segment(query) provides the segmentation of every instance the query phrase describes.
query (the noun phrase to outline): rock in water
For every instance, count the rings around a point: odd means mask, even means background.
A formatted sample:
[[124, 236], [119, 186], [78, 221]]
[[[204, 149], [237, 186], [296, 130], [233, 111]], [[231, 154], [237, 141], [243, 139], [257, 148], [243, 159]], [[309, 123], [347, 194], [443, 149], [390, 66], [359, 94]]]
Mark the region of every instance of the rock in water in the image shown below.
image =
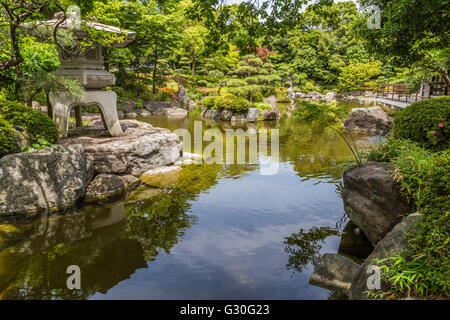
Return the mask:
[[391, 130], [392, 120], [379, 106], [368, 108], [356, 108], [352, 110], [345, 121], [343, 125], [345, 129], [363, 131], [367, 131], [378, 134], [389, 134]]
[[188, 115], [188, 111], [182, 108], [178, 108], [175, 107], [171, 108], [167, 108], [163, 110], [163, 114], [169, 117], [170, 118], [182, 119], [187, 117]]
[[336, 92], [332, 91], [331, 91], [327, 93], [324, 97], [325, 102], [330, 102], [334, 100], [336, 100]]
[[345, 211], [352, 221], [361, 228], [373, 246], [376, 246], [379, 241], [407, 214], [411, 212], [412, 208], [400, 194], [400, 185], [396, 183], [393, 177], [393, 169], [385, 163], [370, 162], [361, 167], [348, 170], [343, 173], [344, 181], [343, 198]]
[[154, 187], [172, 187], [179, 183], [180, 179], [180, 175], [182, 168], [179, 166], [169, 166], [166, 167], [150, 170], [144, 173], [140, 176], [140, 180], [147, 185]]
[[268, 96], [270, 97], [264, 98], [264, 103], [271, 105], [274, 108], [278, 107], [277, 106], [277, 101], [276, 96], [272, 95]]
[[272, 109], [274, 110], [264, 110], [263, 113], [263, 119], [266, 121], [270, 121], [277, 120], [277, 119], [279, 115], [277, 111], [278, 110]]
[[336, 254], [327, 253], [319, 257], [309, 281], [310, 284], [333, 290], [342, 290], [346, 291], [350, 290], [352, 280], [359, 271], [360, 265], [354, 262], [350, 259]]
[[258, 118], [260, 114], [260, 113], [259, 109], [255, 108], [249, 108], [246, 117], [246, 121], [250, 123], [255, 122]]
[[[366, 293], [369, 289], [367, 285], [369, 278], [374, 273], [367, 269], [369, 266], [374, 265], [374, 259], [382, 259], [396, 254], [408, 248], [408, 243], [406, 239], [405, 234], [412, 231], [415, 225], [422, 217], [419, 213], [414, 213], [405, 218], [398, 224], [380, 241], [373, 251], [362, 265], [358, 272], [353, 279], [350, 291], [350, 300], [358, 300], [369, 299]], [[383, 281], [381, 281], [381, 290], [385, 290], [389, 288], [389, 285]]]
[[87, 189], [86, 188], [85, 202], [89, 203], [108, 202], [112, 201], [124, 196], [129, 192], [136, 188], [140, 184], [140, 180], [136, 177], [132, 175], [130, 175], [98, 174], [94, 179], [89, 185]]
[[187, 94], [185, 88], [181, 85], [178, 86], [178, 91], [177, 95], [182, 106], [187, 107], [191, 106], [190, 105], [190, 101], [191, 101]]
[[110, 137], [100, 133], [96, 136], [84, 136], [63, 140], [62, 143], [83, 145], [87, 155], [93, 159], [95, 171], [99, 173], [122, 174], [131, 174], [137, 177], [148, 170], [164, 166], [168, 166], [178, 161], [182, 155], [182, 144], [177, 135], [166, 129], [154, 127], [149, 124], [133, 120], [122, 120], [121, 124], [124, 134], [118, 137]]
[[60, 211], [74, 206], [85, 193], [85, 188], [92, 178], [93, 172], [92, 160], [88, 159], [81, 145], [74, 144], [69, 146], [57, 145], [38, 151], [8, 155], [0, 159], [0, 216], [30, 215]]

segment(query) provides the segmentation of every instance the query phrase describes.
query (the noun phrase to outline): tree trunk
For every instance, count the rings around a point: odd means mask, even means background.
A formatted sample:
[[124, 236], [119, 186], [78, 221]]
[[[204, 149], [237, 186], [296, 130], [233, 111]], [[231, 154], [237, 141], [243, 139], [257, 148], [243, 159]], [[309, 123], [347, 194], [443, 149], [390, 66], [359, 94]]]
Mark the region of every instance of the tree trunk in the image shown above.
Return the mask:
[[157, 45], [155, 45], [154, 61], [153, 62], [154, 65], [153, 70], [153, 76], [152, 74], [153, 80], [153, 94], [156, 94], [156, 82], [157, 68], [158, 54], [157, 49]]
[[46, 94], [47, 108], [47, 113], [49, 118], [52, 119], [53, 119], [53, 107], [50, 102], [49, 96], [50, 92], [48, 91], [46, 91], [45, 94]]
[[193, 76], [195, 75], [196, 61], [195, 55], [192, 60], [191, 69], [191, 75]]
[[120, 63], [119, 66], [120, 75], [119, 79], [120, 85], [125, 91], [126, 87], [126, 71], [122, 63]]
[[15, 61], [20, 62], [14, 65], [14, 66], [20, 87], [25, 99], [27, 94], [25, 87], [25, 83], [23, 73], [20, 67], [20, 63], [24, 60], [21, 54], [19, 44], [19, 40], [17, 37], [17, 30], [18, 26], [14, 23], [10, 23], [10, 28], [9, 26], [10, 31], [11, 43], [11, 50], [12, 60]]

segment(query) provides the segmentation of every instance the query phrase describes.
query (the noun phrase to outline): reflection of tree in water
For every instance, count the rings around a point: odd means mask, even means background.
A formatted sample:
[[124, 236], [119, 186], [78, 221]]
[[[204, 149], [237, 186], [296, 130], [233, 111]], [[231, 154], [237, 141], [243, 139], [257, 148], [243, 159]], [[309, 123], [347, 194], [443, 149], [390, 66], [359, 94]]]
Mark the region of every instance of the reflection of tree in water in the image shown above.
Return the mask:
[[[174, 188], [164, 190], [154, 197], [134, 200], [131, 196], [126, 205], [121, 203], [100, 207], [87, 207], [71, 213], [53, 216], [31, 221], [1, 225], [0, 232], [0, 299], [85, 299], [98, 292], [105, 293], [118, 283], [128, 278], [139, 268], [147, 268], [147, 261], [154, 261], [161, 250], [169, 253], [190, 226], [197, 223], [197, 217], [189, 213], [191, 202], [208, 189], [217, 184], [218, 177], [231, 178], [249, 171], [252, 167], [232, 168], [224, 170], [222, 165], [191, 166], [180, 181]], [[81, 281], [81, 290], [69, 291], [66, 286], [67, 275], [65, 270], [71, 264], [80, 266], [82, 274]]]
[[144, 251], [144, 257], [146, 261], [154, 261], [160, 250], [164, 250], [166, 253], [170, 253], [170, 249], [176, 245], [179, 238], [183, 236], [187, 228], [197, 223], [197, 217], [193, 215], [189, 215], [185, 213], [190, 206], [187, 202], [189, 194], [175, 191], [170, 193], [164, 193], [163, 195], [156, 197], [150, 201], [145, 201], [127, 206], [126, 211], [127, 237], [136, 238], [140, 243]]
[[327, 300], [348, 300], [349, 298], [349, 294], [343, 291], [331, 291], [328, 297], [327, 296]]
[[293, 118], [284, 118], [279, 122], [280, 134], [280, 156], [283, 161], [289, 161], [293, 163], [295, 171], [305, 180], [314, 179], [318, 179], [322, 182], [330, 182], [334, 183], [340, 180], [344, 166], [339, 166], [340, 163], [345, 163], [352, 158], [351, 152], [346, 145], [344, 140], [340, 138], [338, 134], [329, 128], [324, 128], [322, 125], [306, 123], [292, 117]]
[[217, 179], [219, 175], [229, 178], [237, 176], [241, 176], [254, 167], [237, 166], [233, 166], [226, 171], [222, 165], [201, 165], [185, 168], [182, 174], [182, 177], [177, 185], [172, 189], [166, 191], [148, 200], [140, 201], [126, 206], [126, 223], [127, 225], [126, 236], [130, 238], [137, 239], [141, 244], [144, 250], [144, 256], [146, 261], [153, 261], [161, 250], [170, 253], [170, 249], [174, 247], [189, 227], [197, 223], [197, 216], [186, 214], [190, 211], [191, 204], [201, 193], [206, 191], [217, 184]]
[[289, 254], [288, 263], [286, 269], [301, 273], [306, 266], [310, 263], [315, 263], [323, 244], [328, 237], [334, 235], [340, 235], [338, 230], [326, 227], [314, 227], [306, 232], [302, 229], [297, 233], [295, 233], [285, 239], [284, 243], [285, 247], [285, 252]]

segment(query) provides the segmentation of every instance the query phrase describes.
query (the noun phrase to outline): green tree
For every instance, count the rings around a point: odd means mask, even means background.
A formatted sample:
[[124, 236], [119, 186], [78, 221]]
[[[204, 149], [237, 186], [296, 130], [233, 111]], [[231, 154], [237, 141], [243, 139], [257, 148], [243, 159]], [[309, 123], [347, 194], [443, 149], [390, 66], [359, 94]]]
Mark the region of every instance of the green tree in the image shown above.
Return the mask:
[[377, 61], [372, 63], [362, 63], [350, 64], [342, 68], [339, 77], [339, 89], [345, 92], [363, 90], [366, 85], [371, 86], [375, 86], [376, 82], [373, 81], [375, 77], [379, 75], [381, 71], [381, 62]]
[[367, 17], [360, 20], [360, 32], [367, 41], [370, 49], [379, 56], [392, 58], [392, 62], [398, 66], [409, 67], [418, 63], [422, 68], [439, 75], [442, 80], [450, 84], [449, 68], [450, 64], [450, 52], [449, 48], [450, 34], [450, 14], [448, 9], [450, 5], [450, 0], [433, 1], [421, 0], [360, 0], [362, 7], [377, 6], [381, 9], [381, 29], [370, 29], [365, 26]]
[[257, 93], [266, 93], [270, 88], [274, 87], [276, 81], [282, 80], [279, 76], [274, 73], [273, 66], [270, 62], [264, 62], [258, 55], [247, 55], [242, 58], [236, 69], [231, 72], [236, 76], [227, 82], [228, 91], [239, 96], [246, 98], [252, 102]]

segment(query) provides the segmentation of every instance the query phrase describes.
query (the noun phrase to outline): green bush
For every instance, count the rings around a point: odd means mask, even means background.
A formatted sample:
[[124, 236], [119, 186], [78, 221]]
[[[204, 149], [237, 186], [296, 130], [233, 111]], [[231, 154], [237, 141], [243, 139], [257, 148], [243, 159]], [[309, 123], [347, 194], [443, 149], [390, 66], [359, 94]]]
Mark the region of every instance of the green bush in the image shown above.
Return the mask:
[[265, 110], [269, 110], [273, 109], [272, 105], [266, 103], [262, 103], [260, 102], [258, 103], [252, 103], [251, 106], [252, 108], [256, 108], [260, 110], [261, 111]]
[[224, 96], [210, 97], [205, 98], [202, 103], [205, 107], [214, 109], [215, 110], [230, 110], [237, 113], [243, 113], [247, 112], [251, 105], [249, 101], [244, 98], [240, 97], [230, 94]]
[[418, 143], [427, 148], [435, 148], [442, 149], [449, 146], [450, 138], [450, 97], [437, 97], [416, 102], [397, 113], [394, 119], [393, 130], [394, 137], [402, 139], [408, 139]]
[[252, 101], [258, 103], [262, 103], [264, 101], [264, 97], [262, 93], [260, 92], [255, 92], [257, 93], [253, 94], [253, 98]]
[[214, 107], [215, 103], [216, 97], [205, 97], [207, 98], [203, 99], [202, 105], [206, 107], [206, 108], [210, 108]]
[[41, 138], [46, 140], [52, 143], [56, 143], [58, 140], [58, 129], [53, 121], [43, 113], [16, 101], [4, 101], [0, 101], [0, 113], [6, 121], [13, 125], [21, 126], [25, 128], [27, 132], [32, 138], [35, 141], [30, 141], [31, 143], [35, 143]]
[[369, 153], [368, 160], [388, 162], [395, 168], [395, 178], [400, 183], [403, 194], [415, 205], [415, 209], [423, 215], [423, 220], [418, 223], [414, 231], [407, 236], [410, 249], [387, 259], [388, 263], [383, 272], [384, 278], [391, 283], [393, 289], [388, 293], [403, 297], [409, 293], [421, 295], [448, 296], [450, 292], [450, 256], [448, 252], [450, 245], [450, 199], [448, 195], [450, 191], [450, 153], [448, 149], [436, 152], [423, 148], [414, 142], [391, 138], [384, 144]]
[[250, 102], [244, 98], [240, 97], [233, 97], [232, 100], [233, 98], [232, 110], [238, 113], [243, 113], [247, 112], [250, 107]]
[[233, 108], [233, 104], [234, 100], [233, 101], [233, 96], [229, 95], [227, 96], [219, 96], [215, 98], [214, 102], [215, 102], [213, 107], [212, 108], [212, 109], [217, 110], [223, 110], [227, 109], [230, 110]]
[[8, 122], [0, 115], [0, 156], [2, 156], [12, 151], [12, 144], [14, 136], [12, 125]]

